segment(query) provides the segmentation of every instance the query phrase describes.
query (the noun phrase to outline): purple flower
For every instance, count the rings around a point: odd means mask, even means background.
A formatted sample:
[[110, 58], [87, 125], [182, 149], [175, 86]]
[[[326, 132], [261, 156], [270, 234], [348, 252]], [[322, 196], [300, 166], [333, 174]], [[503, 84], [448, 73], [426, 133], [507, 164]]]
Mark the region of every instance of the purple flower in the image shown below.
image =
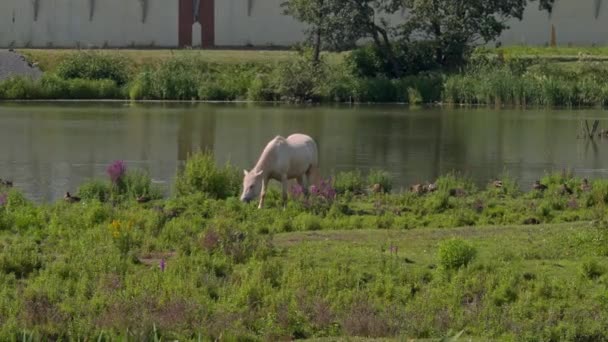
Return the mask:
[[125, 175], [126, 171], [126, 164], [121, 160], [117, 160], [108, 166], [107, 170], [106, 170], [110, 178], [113, 183], [116, 183]]
[[159, 267], [162, 273], [163, 272], [165, 271], [166, 262], [165, 264], [165, 259], [163, 258], [161, 258], [160, 262]]
[[6, 205], [7, 201], [7, 195], [5, 192], [4, 194], [0, 194], [0, 206], [2, 206]]
[[303, 187], [298, 184], [296, 184], [291, 187], [290, 192], [293, 198], [296, 198], [301, 196], [304, 194], [304, 190]]

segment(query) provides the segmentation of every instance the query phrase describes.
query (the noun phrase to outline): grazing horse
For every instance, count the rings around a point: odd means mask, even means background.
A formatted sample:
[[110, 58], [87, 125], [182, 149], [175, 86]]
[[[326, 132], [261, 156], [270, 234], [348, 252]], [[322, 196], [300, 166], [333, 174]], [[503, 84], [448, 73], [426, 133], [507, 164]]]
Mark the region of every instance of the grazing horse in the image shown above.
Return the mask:
[[264, 203], [264, 199], [270, 179], [274, 179], [282, 183], [282, 191], [283, 207], [285, 207], [287, 199], [288, 180], [292, 179], [296, 179], [299, 185], [307, 192], [307, 187], [311, 182], [311, 178], [318, 178], [318, 152], [316, 142], [310, 137], [303, 134], [293, 134], [286, 138], [278, 136], [269, 142], [263, 151], [254, 168], [250, 171], [244, 170], [243, 191], [240, 201], [249, 202], [260, 196], [260, 199], [258, 208], [262, 208]]

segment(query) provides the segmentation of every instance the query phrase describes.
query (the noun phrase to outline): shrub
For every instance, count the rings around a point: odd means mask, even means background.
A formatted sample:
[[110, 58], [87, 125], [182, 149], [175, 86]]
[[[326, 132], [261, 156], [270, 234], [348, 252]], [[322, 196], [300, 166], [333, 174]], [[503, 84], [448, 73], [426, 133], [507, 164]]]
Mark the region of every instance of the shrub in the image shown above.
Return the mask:
[[141, 170], [132, 170], [125, 173], [125, 188], [127, 197], [132, 199], [136, 199], [143, 196], [148, 197], [151, 199], [158, 199], [162, 197], [162, 193], [160, 189], [152, 184], [152, 181], [148, 173]]
[[343, 194], [347, 192], [358, 194], [362, 193], [365, 186], [363, 178], [359, 171], [350, 171], [348, 172], [341, 172], [336, 175], [334, 182], [334, 188], [338, 194]]
[[247, 92], [247, 99], [251, 101], [273, 101], [277, 99], [276, 91], [271, 83], [271, 79], [269, 75], [263, 74], [258, 74], [253, 79]]
[[240, 180], [238, 171], [229, 165], [222, 167], [217, 166], [213, 157], [210, 153], [196, 153], [188, 158], [184, 167], [178, 174], [175, 184], [175, 191], [178, 196], [183, 196], [200, 192], [208, 194], [212, 197], [220, 199], [224, 199], [233, 196], [237, 196], [240, 186]]
[[275, 70], [273, 77], [274, 86], [281, 99], [290, 102], [302, 102], [311, 100], [314, 101], [320, 98], [316, 88], [321, 82], [324, 75], [325, 63], [323, 60], [315, 65], [310, 57], [308, 53], [300, 53], [293, 61], [281, 63]]
[[158, 69], [154, 71], [152, 98], [163, 99], [186, 100], [196, 99], [198, 95], [198, 90], [201, 79], [201, 70], [208, 67], [196, 59], [180, 58], [174, 58], [166, 61], [160, 65]]
[[369, 174], [367, 178], [367, 184], [372, 185], [379, 184], [383, 192], [390, 193], [392, 189], [392, 179], [389, 173], [385, 171], [379, 170], [372, 170]]
[[82, 199], [89, 200], [97, 200], [101, 202], [107, 201], [110, 198], [111, 188], [109, 183], [98, 180], [92, 180], [82, 184], [78, 189], [78, 194]]
[[[420, 42], [413, 42], [397, 44], [393, 47], [397, 58], [400, 62], [400, 72], [402, 76], [413, 75], [423, 72], [436, 69], [440, 66], [436, 63], [435, 54], [435, 49], [433, 45], [427, 42], [418, 41]], [[354, 74], [360, 77], [367, 78], [373, 78], [381, 76], [390, 78], [394, 76], [395, 72], [391, 63], [385, 58], [375, 45], [370, 44], [353, 50], [346, 60], [352, 69]]]
[[58, 66], [56, 72], [58, 76], [64, 79], [79, 79], [100, 80], [107, 79], [112, 80], [119, 86], [126, 84], [130, 78], [131, 66], [129, 59], [125, 57], [115, 54], [95, 52], [80, 52], [67, 55]]
[[25, 77], [11, 77], [1, 82], [0, 83], [0, 99], [6, 99], [10, 100], [19, 99], [36, 99], [39, 95], [36, 85], [35, 81], [29, 78]]
[[450, 239], [440, 243], [438, 251], [438, 255], [439, 263], [446, 269], [457, 269], [467, 265], [476, 257], [476, 249], [468, 243], [459, 239]]
[[200, 100], [213, 101], [217, 101], [234, 100], [234, 98], [230, 98], [228, 91], [218, 82], [213, 80], [207, 80], [202, 83], [198, 90], [198, 97]]

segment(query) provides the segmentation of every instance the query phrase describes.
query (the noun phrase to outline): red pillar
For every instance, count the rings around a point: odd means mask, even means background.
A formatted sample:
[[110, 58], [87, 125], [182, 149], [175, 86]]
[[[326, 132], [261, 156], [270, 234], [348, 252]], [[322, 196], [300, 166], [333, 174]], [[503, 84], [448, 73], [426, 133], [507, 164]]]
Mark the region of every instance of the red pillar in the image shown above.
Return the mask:
[[215, 0], [201, 0], [200, 7], [200, 20], [202, 28], [202, 48], [214, 47], [215, 43]]
[[192, 26], [194, 22], [193, 9], [193, 0], [179, 0], [179, 7], [178, 30], [178, 43], [180, 47], [192, 46]]

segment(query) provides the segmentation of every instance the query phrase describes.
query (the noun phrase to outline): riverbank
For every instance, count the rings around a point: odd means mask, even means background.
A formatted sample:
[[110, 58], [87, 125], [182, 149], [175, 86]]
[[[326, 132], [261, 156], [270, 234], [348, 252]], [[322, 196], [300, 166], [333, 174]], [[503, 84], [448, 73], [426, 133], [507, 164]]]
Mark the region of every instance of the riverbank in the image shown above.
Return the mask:
[[[606, 49], [582, 49], [583, 53], [573, 56], [574, 50], [530, 49], [514, 48], [510, 50], [479, 50], [469, 65], [460, 72], [429, 71], [396, 79], [389, 79], [383, 76], [362, 76], [362, 69], [368, 62], [364, 53], [355, 58], [350, 53], [326, 54], [323, 62], [317, 66], [295, 52], [281, 51], [134, 51], [128, 50], [75, 52], [63, 50], [21, 50], [31, 61], [35, 61], [46, 73], [41, 79], [14, 78], [0, 83], [0, 99], [103, 99], [215, 101], [334, 102], [427, 104], [432, 103], [531, 106], [602, 106], [608, 103], [608, 89], [603, 82], [608, 73], [608, 64], [603, 61]], [[554, 52], [560, 59], [554, 59]]]
[[540, 181], [548, 188], [519, 192], [514, 181], [505, 177], [479, 190], [466, 180], [449, 175], [436, 180], [435, 187], [419, 186], [405, 193], [386, 194], [392, 183], [383, 171], [363, 176], [356, 172], [337, 174], [333, 181], [322, 184], [306, 199], [298, 188], [291, 188], [288, 209], [281, 210], [279, 191], [271, 189], [264, 210], [238, 202], [240, 179], [237, 169], [216, 166], [210, 156], [194, 155], [177, 179], [173, 196], [162, 199], [146, 175], [119, 161], [107, 167], [108, 178], [83, 184], [73, 196], [52, 204], [34, 205], [13, 188], [0, 189], [0, 299], [0, 339], [155, 339], [203, 340], [228, 339], [267, 340], [351, 337], [437, 338], [459, 334], [481, 339], [516, 340], [556, 340], [605, 339], [608, 316], [604, 303], [606, 278], [606, 230], [605, 207], [608, 202], [608, 183], [601, 180], [586, 184], [568, 174], [550, 174]]

